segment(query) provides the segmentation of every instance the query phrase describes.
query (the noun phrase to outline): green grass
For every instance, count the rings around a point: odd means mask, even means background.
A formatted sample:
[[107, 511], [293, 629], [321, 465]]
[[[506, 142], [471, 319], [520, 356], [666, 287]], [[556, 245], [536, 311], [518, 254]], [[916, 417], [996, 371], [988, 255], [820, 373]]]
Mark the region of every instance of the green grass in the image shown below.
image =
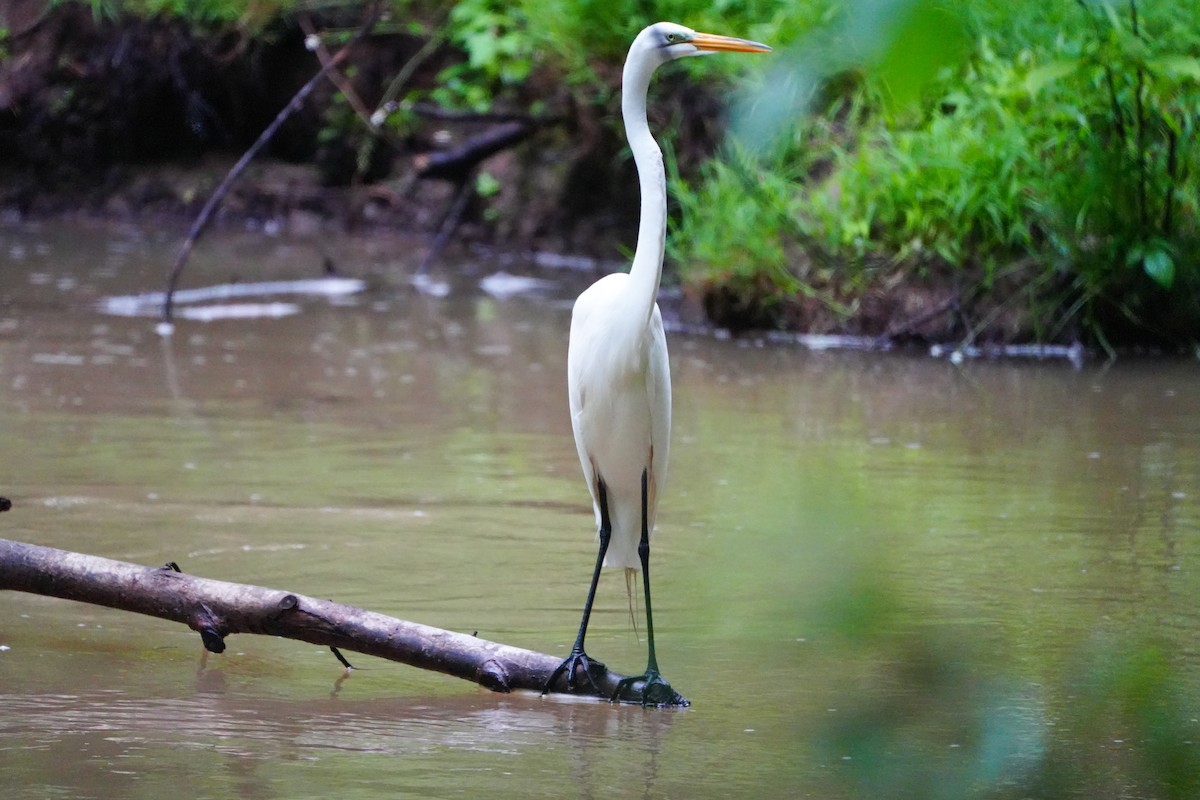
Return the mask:
[[[1200, 10], [1146, 5], [1061, 2], [1038, 8], [979, 0], [966, 7], [963, 22], [972, 47], [961, 65], [949, 55], [939, 66], [918, 58], [918, 75], [894, 80], [900, 54], [834, 64], [842, 74], [841, 107], [853, 105], [836, 135], [829, 135], [831, 104], [761, 159], [757, 182], [746, 182], [744, 168], [730, 168], [744, 158], [734, 147], [706, 167], [699, 185], [681, 187], [682, 221], [676, 255], [686, 283], [708, 286], [752, 272], [771, 281], [781, 297], [795, 291], [796, 264], [837, 263], [839, 268], [814, 285], [799, 274], [804, 291], [839, 295], [862, 292], [885, 278], [889, 286], [938, 274], [969, 288], [979, 307], [970, 335], [986, 334], [987, 313], [1016, 301], [1027, 321], [1020, 335], [1027, 338], [1193, 343], [1200, 328], [1200, 266], [1197, 262], [1200, 150], [1195, 143], [1200, 100]], [[731, 253], [712, 240], [733, 219], [740, 241], [774, 241], [775, 245]], [[790, 244], [804, 252], [801, 258], [785, 256]], [[909, 87], [896, 103], [895, 83]]]

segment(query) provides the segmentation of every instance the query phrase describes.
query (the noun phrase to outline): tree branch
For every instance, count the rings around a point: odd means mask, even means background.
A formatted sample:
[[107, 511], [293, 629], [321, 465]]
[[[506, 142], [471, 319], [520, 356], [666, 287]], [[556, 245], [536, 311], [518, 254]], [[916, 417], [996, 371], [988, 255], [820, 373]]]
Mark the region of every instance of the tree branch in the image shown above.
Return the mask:
[[378, 126], [372, 121], [372, 115], [348, 79], [332, 64], [333, 58], [313, 26], [311, 20], [305, 15], [301, 15], [299, 20], [301, 28], [306, 37], [306, 44], [311, 40], [314, 44], [312, 50], [316, 56], [326, 76], [340, 92], [371, 133], [376, 135]]
[[480, 162], [524, 140], [533, 133], [533, 127], [523, 122], [507, 122], [493, 127], [468, 139], [455, 148], [421, 154], [413, 158], [419, 178], [435, 178], [456, 181], [465, 180]]
[[375, 25], [381, 12], [380, 6], [375, 4], [363, 24], [341, 50], [322, 63], [321, 67], [297, 92], [230, 170], [208, 199], [190, 229], [167, 276], [162, 312], [162, 323], [167, 326], [172, 324], [173, 298], [180, 276], [195, 243], [206, 227], [211, 217], [234, 183], [258, 153], [270, 140], [290, 115], [301, 108], [304, 102], [315, 86], [342, 62], [349, 54], [356, 43], [367, 36]]
[[[14, 590], [84, 602], [139, 613], [181, 623], [198, 632], [209, 652], [222, 653], [226, 636], [238, 633], [271, 635], [363, 653], [462, 678], [500, 693], [521, 689], [540, 692], [562, 660], [556, 657], [399, 619], [352, 606], [269, 588], [207, 579], [179, 572], [174, 564], [154, 568], [0, 538], [0, 590]], [[595, 670], [591, 676], [577, 676], [575, 693], [610, 699], [623, 677], [613, 671]], [[565, 674], [552, 689], [557, 692], [566, 691]], [[640, 702], [640, 695], [621, 698]]]

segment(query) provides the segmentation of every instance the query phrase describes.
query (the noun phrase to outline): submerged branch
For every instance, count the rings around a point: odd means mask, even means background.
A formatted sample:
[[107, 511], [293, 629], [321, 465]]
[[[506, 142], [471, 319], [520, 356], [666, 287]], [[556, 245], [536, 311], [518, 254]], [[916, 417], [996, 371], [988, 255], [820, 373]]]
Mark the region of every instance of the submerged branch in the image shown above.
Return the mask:
[[195, 243], [206, 227], [213, 214], [235, 182], [250, 163], [275, 134], [290, 115], [301, 108], [306, 99], [320, 81], [330, 74], [349, 54], [353, 46], [361, 39], [367, 36], [376, 23], [381, 12], [377, 4], [350, 41], [338, 52], [322, 63], [321, 67], [296, 93], [230, 170], [210, 196], [193, 223], [178, 253], [167, 278], [162, 311], [162, 322], [168, 326], [172, 321], [173, 298], [180, 276]]
[[471, 199], [475, 196], [475, 188], [474, 171], [465, 175], [460, 181], [450, 208], [443, 220], [432, 244], [415, 271], [414, 276], [423, 276], [438, 258], [451, 239], [461, 220]]
[[[0, 538], [0, 590], [14, 590], [84, 602], [139, 613], [181, 623], [198, 632], [207, 651], [223, 653], [226, 636], [237, 633], [272, 635], [367, 654], [462, 678], [498, 692], [521, 690], [540, 691], [562, 661], [557, 657], [391, 617], [352, 606], [264, 587], [206, 579], [180, 572], [174, 563], [155, 568]], [[592, 676], [595, 692], [578, 685], [575, 692], [609, 699], [624, 677], [614, 672], [597, 670]], [[555, 684], [554, 691], [566, 691], [565, 675]]]

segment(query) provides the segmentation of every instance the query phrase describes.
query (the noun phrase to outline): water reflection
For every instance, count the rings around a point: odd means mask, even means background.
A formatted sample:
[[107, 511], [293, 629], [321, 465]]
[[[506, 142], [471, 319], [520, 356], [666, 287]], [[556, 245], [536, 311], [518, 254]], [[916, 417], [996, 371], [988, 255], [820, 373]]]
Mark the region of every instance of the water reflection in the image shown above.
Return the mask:
[[[656, 545], [656, 629], [663, 668], [696, 705], [682, 714], [489, 695], [460, 682], [373, 660], [337, 688], [340, 668], [326, 650], [250, 636], [200, 670], [194, 633], [103, 609], [21, 595], [5, 596], [0, 657], [0, 785], [8, 796], [158, 796], [186, 785], [195, 797], [534, 795], [618, 797], [1019, 797], [1194, 796], [1196, 768], [1200, 552], [1200, 376], [1193, 362], [1123, 362], [1107, 369], [975, 361], [959, 367], [906, 354], [808, 352], [798, 347], [673, 335], [676, 429]], [[280, 320], [186, 322], [165, 340], [146, 321], [95, 314], [96, 298], [155, 288], [175, 242], [168, 234], [4, 231], [5, 282], [0, 288], [0, 491], [17, 505], [0, 519], [9, 537], [154, 565], [173, 559], [197, 575], [288, 588], [552, 653], [567, 649], [594, 553], [591, 513], [566, 419], [564, 379], [569, 298], [589, 276], [530, 271], [559, 290], [529, 298], [492, 296], [478, 286], [497, 266], [471, 261], [449, 275], [446, 297], [424, 296], [406, 284], [397, 242], [338, 243], [342, 267], [370, 287], [348, 301], [303, 300], [300, 313]], [[304, 243], [216, 236], [192, 265], [196, 282], [306, 278], [320, 269], [321, 247]], [[588, 648], [619, 670], [643, 663], [619, 576], [603, 578]]]
[[[317, 774], [348, 759], [371, 771], [355, 775], [351, 770], [341, 791], [350, 796], [368, 795], [375, 788], [403, 794], [442, 793], [451, 785], [455, 794], [481, 795], [515, 790], [541, 770], [543, 784], [582, 797], [622, 796], [657, 796], [661, 793], [659, 764], [675, 714], [647, 714], [638, 709], [541, 700], [532, 696], [505, 697], [474, 692], [438, 698], [347, 700], [342, 698], [304, 700], [260, 699], [253, 703], [228, 691], [219, 673], [202, 674], [192, 697], [147, 698], [113, 690], [73, 695], [0, 695], [11, 716], [0, 728], [6, 739], [24, 742], [15, 755], [29, 776], [54, 774], [54, 783], [27, 786], [32, 796], [53, 786], [115, 796], [132, 790], [147, 793], [194, 780], [206, 788], [235, 776], [238, 789], [252, 796], [305, 796], [302, 783], [285, 778], [289, 765]], [[522, 768], [519, 761], [530, 761], [539, 766]], [[212, 787], [197, 796], [219, 793]]]
[[[230, 693], [222, 670], [204, 670], [197, 674], [195, 694], [180, 698], [145, 698], [114, 690], [75, 695], [3, 695], [5, 705], [19, 721], [5, 732], [27, 739], [27, 750], [51, 750], [69, 737], [96, 738], [134, 750], [210, 737], [222, 739], [221, 750], [248, 758], [272, 760], [312, 750], [307, 757], [319, 757], [321, 749], [408, 756], [451, 750], [514, 754], [554, 742], [554, 748], [566, 744], [581, 757], [611, 736], [650, 747], [673, 724], [674, 714], [649, 715], [627, 706], [608, 707], [569, 701], [542, 700], [533, 695], [502, 696], [475, 692], [442, 698], [348, 700], [337, 698], [302, 702], [262, 698], [252, 709]], [[590, 770], [586, 762], [578, 764], [582, 773]], [[84, 748], [71, 746], [66, 753]]]

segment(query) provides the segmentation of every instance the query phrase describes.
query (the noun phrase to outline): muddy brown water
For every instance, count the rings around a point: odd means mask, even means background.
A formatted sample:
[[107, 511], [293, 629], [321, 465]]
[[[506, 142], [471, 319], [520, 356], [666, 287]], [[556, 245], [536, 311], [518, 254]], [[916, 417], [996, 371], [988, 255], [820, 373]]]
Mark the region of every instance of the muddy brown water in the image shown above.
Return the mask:
[[[491, 694], [468, 683], [361, 656], [349, 680], [326, 650], [271, 637], [232, 637], [228, 653], [203, 659], [198, 636], [178, 625], [86, 605], [15, 593], [0, 595], [0, 789], [5, 797], [560, 797], [966, 797], [1030, 785], [1035, 775], [1063, 775], [1060, 796], [1162, 796], [1148, 755], [1155, 730], [1197, 760], [1200, 619], [1200, 369], [1191, 361], [1128, 361], [1076, 369], [1064, 362], [968, 362], [958, 366], [918, 354], [825, 352], [709, 336], [670, 335], [676, 404], [671, 468], [654, 543], [656, 629], [663, 672], [695, 705], [675, 712]], [[570, 300], [591, 275], [506, 260], [505, 270], [546, 281], [500, 297], [480, 288], [498, 263], [479, 256], [434, 271], [443, 291], [422, 294], [405, 279], [424, 245], [398, 238], [305, 240], [219, 232], [197, 249], [186, 285], [315, 277], [326, 254], [368, 289], [342, 298], [284, 298], [296, 313], [270, 318], [180, 322], [170, 338], [155, 334], [153, 319], [99, 313], [98, 299], [158, 289], [181, 232], [75, 225], [0, 228], [0, 493], [15, 503], [0, 519], [0, 536], [153, 565], [175, 560], [193, 574], [294, 590], [546, 652], [565, 653], [571, 642], [593, 557], [593, 522], [565, 414], [565, 359]], [[645, 647], [631, 623], [622, 576], [603, 578], [588, 649], [623, 672], [642, 667]], [[1147, 689], [1168, 693], [1174, 721], [1149, 732], [1122, 710], [1120, 688], [1092, 690], [1090, 680], [1148, 660], [1170, 677]], [[1081, 717], [1081, 696], [1100, 710]]]

